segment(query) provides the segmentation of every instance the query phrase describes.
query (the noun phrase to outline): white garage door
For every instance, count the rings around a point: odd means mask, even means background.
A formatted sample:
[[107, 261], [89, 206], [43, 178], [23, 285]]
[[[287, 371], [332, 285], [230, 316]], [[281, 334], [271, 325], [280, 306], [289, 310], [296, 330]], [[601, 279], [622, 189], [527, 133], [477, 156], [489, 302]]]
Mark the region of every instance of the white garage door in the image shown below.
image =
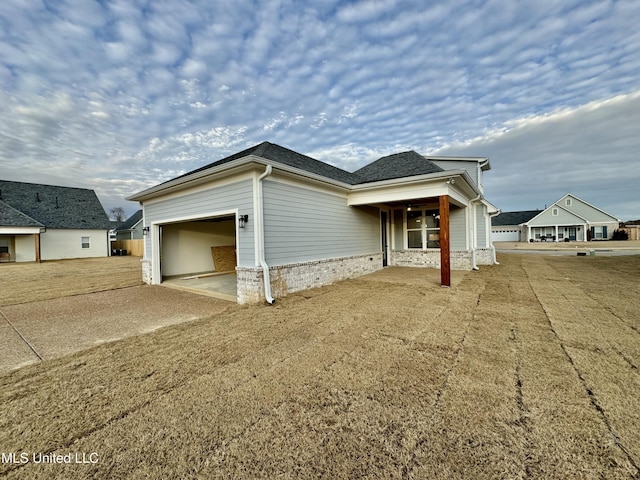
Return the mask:
[[516, 242], [520, 241], [519, 234], [519, 229], [514, 229], [505, 228], [503, 229], [496, 229], [492, 231], [492, 241], [495, 242]]

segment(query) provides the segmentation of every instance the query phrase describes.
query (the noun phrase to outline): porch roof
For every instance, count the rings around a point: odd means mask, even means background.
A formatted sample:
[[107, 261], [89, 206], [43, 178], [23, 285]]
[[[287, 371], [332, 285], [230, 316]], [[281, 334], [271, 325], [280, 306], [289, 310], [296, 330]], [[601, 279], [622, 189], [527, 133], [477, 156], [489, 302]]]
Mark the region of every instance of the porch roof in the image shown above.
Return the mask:
[[38, 227], [36, 228], [44, 227], [44, 225], [31, 217], [12, 207], [0, 199], [0, 227]]

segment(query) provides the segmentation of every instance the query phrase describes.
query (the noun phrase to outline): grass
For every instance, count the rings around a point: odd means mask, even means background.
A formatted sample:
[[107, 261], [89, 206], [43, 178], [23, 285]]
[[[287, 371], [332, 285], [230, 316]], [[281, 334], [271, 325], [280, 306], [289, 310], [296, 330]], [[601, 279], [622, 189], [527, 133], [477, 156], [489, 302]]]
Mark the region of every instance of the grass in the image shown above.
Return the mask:
[[282, 298], [273, 306], [232, 307], [221, 316], [168, 328], [15, 371], [0, 378], [0, 452], [97, 452], [97, 465], [0, 464], [0, 476], [18, 478], [638, 478], [640, 461], [640, 383], [637, 366], [640, 361], [639, 257], [557, 257], [502, 254], [500, 265], [461, 275], [450, 289], [439, 288], [437, 270], [395, 269]]
[[16, 304], [49, 299], [126, 287], [143, 284], [139, 257], [127, 256], [119, 256], [68, 260], [48, 261], [40, 263], [10, 263], [0, 264], [0, 278], [2, 278], [2, 294], [0, 298], [0, 306]]

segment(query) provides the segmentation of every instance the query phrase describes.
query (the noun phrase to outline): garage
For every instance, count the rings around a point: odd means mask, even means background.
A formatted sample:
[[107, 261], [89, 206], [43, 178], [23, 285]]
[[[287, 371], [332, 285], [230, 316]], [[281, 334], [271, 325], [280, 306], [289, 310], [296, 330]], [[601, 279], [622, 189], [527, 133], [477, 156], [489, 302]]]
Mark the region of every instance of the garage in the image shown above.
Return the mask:
[[166, 223], [159, 225], [160, 274], [164, 285], [204, 291], [211, 294], [222, 294], [235, 301], [236, 293], [236, 279], [235, 268], [237, 264], [236, 239], [236, 223], [234, 214], [179, 222]]
[[520, 229], [517, 227], [495, 227], [492, 230], [492, 242], [520, 242]]

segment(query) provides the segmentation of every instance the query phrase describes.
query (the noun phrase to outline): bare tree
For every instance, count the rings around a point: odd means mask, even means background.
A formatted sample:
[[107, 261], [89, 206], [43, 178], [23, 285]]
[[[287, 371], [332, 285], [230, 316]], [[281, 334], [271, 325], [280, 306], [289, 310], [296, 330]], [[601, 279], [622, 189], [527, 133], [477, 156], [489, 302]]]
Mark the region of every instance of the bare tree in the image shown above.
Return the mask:
[[110, 209], [110, 214], [111, 218], [115, 221], [122, 222], [126, 219], [125, 213], [123, 207], [114, 207]]

